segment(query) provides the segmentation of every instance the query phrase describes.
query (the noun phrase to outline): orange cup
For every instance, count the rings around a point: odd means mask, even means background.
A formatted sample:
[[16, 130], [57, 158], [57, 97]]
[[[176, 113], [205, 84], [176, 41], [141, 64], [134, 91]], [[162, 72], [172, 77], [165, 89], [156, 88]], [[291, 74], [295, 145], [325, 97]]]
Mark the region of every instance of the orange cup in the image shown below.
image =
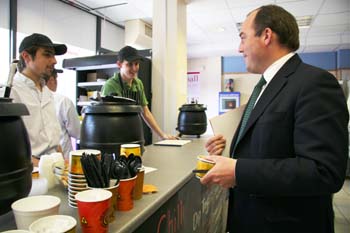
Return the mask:
[[120, 155], [127, 157], [131, 154], [134, 154], [134, 156], [141, 156], [141, 148], [139, 144], [122, 144], [120, 150]]
[[[215, 164], [214, 162], [207, 159], [206, 160], [204, 155], [200, 155], [198, 156], [197, 157], [197, 162], [196, 169], [198, 170], [209, 171]], [[207, 173], [195, 173], [197, 178], [201, 178]]]
[[80, 192], [79, 192], [74, 196], [77, 202], [79, 217], [81, 228], [83, 233], [97, 233], [95, 232], [104, 233], [108, 233], [108, 226], [109, 210], [112, 194], [110, 191], [102, 189], [92, 189]]
[[101, 157], [101, 151], [97, 150], [89, 149], [82, 149], [80, 150], [70, 151], [69, 156], [69, 172], [75, 174], [84, 174], [81, 162], [81, 160], [80, 160], [83, 154], [84, 153], [88, 154], [92, 154], [96, 155], [99, 160]]
[[121, 179], [119, 182], [118, 196], [117, 203], [117, 210], [122, 211], [127, 211], [132, 209], [133, 207], [133, 192], [136, 182], [137, 175], [133, 177], [128, 179]]
[[136, 177], [135, 187], [133, 191], [133, 198], [134, 200], [138, 200], [142, 198], [143, 190], [144, 179], [145, 169], [143, 165], [142, 167], [138, 169], [137, 178]]

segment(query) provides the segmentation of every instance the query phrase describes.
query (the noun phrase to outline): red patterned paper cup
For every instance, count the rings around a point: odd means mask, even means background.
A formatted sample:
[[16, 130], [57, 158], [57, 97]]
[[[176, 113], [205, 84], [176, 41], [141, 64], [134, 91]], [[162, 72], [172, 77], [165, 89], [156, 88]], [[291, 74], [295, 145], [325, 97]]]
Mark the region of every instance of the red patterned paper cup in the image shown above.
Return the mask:
[[102, 189], [92, 189], [77, 193], [75, 196], [77, 202], [79, 217], [81, 228], [83, 233], [97, 233], [95, 232], [104, 233], [108, 233], [108, 225], [109, 211], [111, 200], [112, 194], [110, 191]]

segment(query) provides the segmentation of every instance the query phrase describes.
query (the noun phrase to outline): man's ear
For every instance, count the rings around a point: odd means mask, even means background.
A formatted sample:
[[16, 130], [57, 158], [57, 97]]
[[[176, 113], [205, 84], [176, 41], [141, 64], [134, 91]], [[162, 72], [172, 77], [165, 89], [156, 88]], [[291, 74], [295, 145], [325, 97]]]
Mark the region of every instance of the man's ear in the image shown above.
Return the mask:
[[32, 60], [32, 56], [26, 51], [23, 51], [21, 54], [22, 57], [26, 64], [31, 60]]
[[272, 42], [273, 32], [270, 28], [265, 28], [264, 32], [263, 30], [264, 37], [264, 41], [265, 45], [268, 45]]
[[121, 68], [122, 64], [123, 63], [118, 60], [116, 63], [118, 68]]

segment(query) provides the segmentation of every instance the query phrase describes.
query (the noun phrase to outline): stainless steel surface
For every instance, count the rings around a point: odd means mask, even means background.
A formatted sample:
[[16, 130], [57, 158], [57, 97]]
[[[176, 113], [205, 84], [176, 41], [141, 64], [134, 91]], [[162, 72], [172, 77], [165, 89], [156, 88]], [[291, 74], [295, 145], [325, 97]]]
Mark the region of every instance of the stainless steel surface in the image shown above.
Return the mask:
[[[155, 146], [151, 145], [146, 147], [146, 151], [143, 155], [143, 164], [148, 167], [153, 167], [159, 169], [145, 175], [145, 180], [144, 184], [151, 184], [157, 186], [159, 193], [144, 195], [141, 199], [134, 202], [134, 207], [131, 211], [123, 212], [117, 211], [115, 214], [116, 218], [114, 222], [109, 225], [109, 233], [120, 233], [125, 232], [129, 233], [133, 231], [147, 219], [163, 204], [181, 188], [193, 175], [192, 170], [196, 167], [197, 155], [206, 153], [204, 148], [205, 138], [192, 139], [192, 142], [181, 147], [167, 146]], [[68, 206], [67, 193], [61, 186], [57, 186], [48, 193], [57, 196], [61, 198], [60, 214], [69, 215], [75, 217], [78, 221], [78, 215], [77, 210]], [[0, 231], [10, 229], [15, 229], [15, 224], [12, 212], [0, 217]], [[80, 232], [80, 223], [78, 223], [78, 232]]]

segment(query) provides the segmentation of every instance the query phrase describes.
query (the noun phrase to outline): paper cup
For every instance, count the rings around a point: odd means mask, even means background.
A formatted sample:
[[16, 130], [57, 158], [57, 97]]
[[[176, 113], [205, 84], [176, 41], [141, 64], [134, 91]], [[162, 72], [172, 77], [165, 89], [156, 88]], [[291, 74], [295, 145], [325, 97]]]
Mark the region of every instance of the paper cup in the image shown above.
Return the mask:
[[28, 229], [30, 224], [39, 218], [51, 215], [57, 215], [58, 213], [61, 200], [57, 196], [43, 195], [33, 196], [20, 199], [15, 202], [11, 205], [15, 217], [15, 221], [18, 229]]
[[134, 177], [129, 179], [121, 179], [119, 182], [119, 186], [117, 204], [117, 210], [122, 211], [127, 211], [132, 209], [133, 207], [133, 190], [135, 186], [137, 176]]
[[133, 198], [134, 200], [138, 200], [142, 198], [143, 190], [144, 179], [145, 169], [143, 165], [138, 171], [137, 176], [135, 183], [135, 187], [133, 191]]
[[3, 233], [33, 233], [31, 231], [23, 230], [10, 230], [6, 231], [1, 232]]
[[[117, 202], [119, 186], [119, 183], [115, 185], [114, 186], [115, 182], [114, 180], [113, 186], [106, 188], [102, 188], [102, 189], [110, 191], [112, 194], [110, 206], [109, 215], [109, 223], [113, 222], [115, 219], [115, 212], [117, 209]], [[89, 189], [101, 189], [99, 188], [89, 187]], [[112, 183], [111, 181], [110, 183]]]
[[80, 160], [83, 154], [83, 153], [88, 154], [93, 154], [97, 156], [97, 158], [101, 159], [101, 151], [97, 150], [87, 149], [83, 149], [79, 150], [71, 151], [69, 154], [69, 172], [73, 174], [82, 175], [84, 174], [81, 162]]
[[111, 200], [112, 194], [110, 191], [102, 189], [92, 189], [77, 193], [75, 196], [77, 203], [78, 210], [81, 227], [83, 233], [97, 233], [95, 232], [104, 233], [108, 233], [108, 224], [110, 200]]
[[[200, 155], [198, 156], [197, 157], [197, 164], [196, 169], [199, 170], [204, 170], [209, 171], [215, 164], [215, 163], [209, 160], [205, 159], [205, 157], [204, 155]], [[202, 178], [206, 173], [195, 173], [196, 177], [198, 178]]]
[[41, 218], [35, 221], [29, 226], [29, 230], [32, 232], [49, 233], [53, 232], [58, 233], [76, 233], [76, 227], [77, 221], [73, 217], [65, 215], [51, 215], [53, 216], [49, 216]]
[[127, 157], [131, 154], [134, 154], [134, 156], [141, 156], [141, 148], [139, 144], [122, 144], [120, 150], [120, 155]]
[[33, 179], [32, 181], [32, 185], [30, 193], [29, 192], [28, 196], [32, 196], [43, 195], [47, 193], [48, 192], [48, 188], [47, 179], [45, 178], [40, 178], [36, 179]]

